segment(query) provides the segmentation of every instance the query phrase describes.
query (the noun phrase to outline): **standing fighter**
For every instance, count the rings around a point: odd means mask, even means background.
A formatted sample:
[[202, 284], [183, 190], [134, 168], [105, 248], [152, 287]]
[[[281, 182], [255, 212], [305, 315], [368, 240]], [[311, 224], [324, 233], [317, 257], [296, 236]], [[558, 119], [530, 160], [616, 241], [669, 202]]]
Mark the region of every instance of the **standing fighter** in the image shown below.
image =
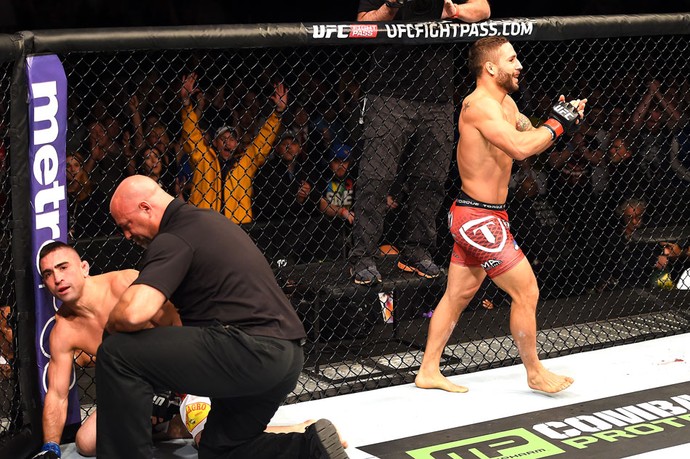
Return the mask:
[[[278, 408], [295, 386], [303, 365], [302, 343], [307, 335], [294, 309], [278, 285], [267, 261], [243, 229], [217, 212], [191, 206], [173, 198], [147, 177], [131, 176], [121, 182], [113, 194], [110, 205], [111, 214], [126, 237], [147, 248], [139, 275], [111, 312], [106, 328], [110, 334], [99, 347], [96, 367], [99, 414], [98, 421], [98, 458], [151, 458], [153, 453], [146, 403], [155, 387], [165, 387], [180, 392], [209, 396], [213, 402], [199, 446], [199, 456], [206, 458], [348, 458], [331, 421], [323, 419], [307, 427], [304, 433], [269, 434], [263, 431]], [[184, 326], [147, 329], [146, 324], [161, 309], [169, 298], [177, 307]]]
[[415, 384], [422, 388], [436, 388], [454, 392], [466, 392], [468, 388], [454, 384], [441, 374], [439, 366], [442, 352], [461, 314], [488, 275], [496, 285], [511, 296], [510, 329], [527, 373], [527, 381], [530, 388], [549, 393], [559, 392], [572, 384], [572, 378], [555, 374], [544, 368], [538, 357], [536, 346], [536, 308], [539, 292], [536, 279], [530, 265], [511, 236], [505, 207], [512, 163], [543, 152], [562, 134], [574, 132], [583, 118], [586, 99], [576, 100], [566, 104], [562, 95], [543, 126], [535, 129], [526, 116], [520, 113], [513, 99], [508, 95], [518, 89], [518, 80], [522, 67], [511, 44], [504, 37], [488, 37], [475, 42], [469, 52], [468, 64], [476, 77], [476, 88], [463, 102], [458, 124], [460, 136], [457, 151], [458, 168], [462, 182], [461, 194], [449, 211], [449, 226], [455, 242], [448, 273], [447, 288], [431, 319], [425, 353]]

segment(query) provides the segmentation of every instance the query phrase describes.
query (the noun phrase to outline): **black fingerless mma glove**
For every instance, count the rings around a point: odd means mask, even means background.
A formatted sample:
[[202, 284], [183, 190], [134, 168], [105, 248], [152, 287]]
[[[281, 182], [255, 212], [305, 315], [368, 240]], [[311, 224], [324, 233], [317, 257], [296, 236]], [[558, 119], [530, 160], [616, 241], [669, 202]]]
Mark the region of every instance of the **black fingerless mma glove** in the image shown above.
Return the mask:
[[571, 134], [577, 131], [580, 126], [580, 117], [576, 107], [569, 103], [562, 101], [554, 105], [550, 113], [550, 118], [544, 122], [543, 127], [547, 128], [551, 133], [554, 142], [558, 137], [564, 133]]
[[166, 422], [172, 419], [175, 414], [179, 413], [179, 407], [181, 403], [180, 397], [176, 394], [169, 391], [164, 391], [155, 393], [153, 399], [152, 416], [158, 418], [162, 422]]

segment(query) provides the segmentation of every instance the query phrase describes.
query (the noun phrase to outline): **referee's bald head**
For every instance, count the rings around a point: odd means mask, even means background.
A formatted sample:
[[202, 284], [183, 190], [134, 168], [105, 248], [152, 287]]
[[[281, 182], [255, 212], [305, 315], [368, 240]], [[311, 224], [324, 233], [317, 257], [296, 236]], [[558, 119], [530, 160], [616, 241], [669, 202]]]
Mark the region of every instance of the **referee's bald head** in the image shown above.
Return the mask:
[[155, 181], [148, 177], [140, 175], [135, 175], [124, 179], [116, 189], [111, 199], [110, 206], [110, 212], [116, 223], [122, 230], [126, 238], [134, 240], [137, 244], [146, 247], [158, 233], [161, 220], [166, 208], [174, 198], [163, 190]]

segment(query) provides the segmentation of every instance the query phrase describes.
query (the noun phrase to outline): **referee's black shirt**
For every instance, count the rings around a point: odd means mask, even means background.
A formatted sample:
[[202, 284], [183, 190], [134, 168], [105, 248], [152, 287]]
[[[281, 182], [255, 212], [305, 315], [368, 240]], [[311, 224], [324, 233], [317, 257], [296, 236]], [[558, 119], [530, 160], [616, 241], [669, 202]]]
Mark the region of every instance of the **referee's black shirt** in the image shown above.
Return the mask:
[[183, 325], [232, 324], [252, 336], [266, 336], [289, 340], [305, 338], [304, 328], [291, 304], [278, 285], [271, 269], [263, 255], [246, 233], [238, 226], [219, 213], [206, 209], [200, 209], [176, 199], [169, 204], [162, 218], [158, 235], [152, 240], [143, 257], [139, 276], [134, 283], [148, 285], [160, 291], [178, 308]]

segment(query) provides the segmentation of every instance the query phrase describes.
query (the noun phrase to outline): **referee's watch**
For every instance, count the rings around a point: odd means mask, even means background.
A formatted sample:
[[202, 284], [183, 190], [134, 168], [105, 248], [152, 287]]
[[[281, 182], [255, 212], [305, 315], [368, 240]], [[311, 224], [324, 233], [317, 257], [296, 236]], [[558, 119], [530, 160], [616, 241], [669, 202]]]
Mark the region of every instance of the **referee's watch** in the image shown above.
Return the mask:
[[402, 7], [402, 4], [396, 1], [385, 0], [385, 5], [393, 9], [397, 9]]

